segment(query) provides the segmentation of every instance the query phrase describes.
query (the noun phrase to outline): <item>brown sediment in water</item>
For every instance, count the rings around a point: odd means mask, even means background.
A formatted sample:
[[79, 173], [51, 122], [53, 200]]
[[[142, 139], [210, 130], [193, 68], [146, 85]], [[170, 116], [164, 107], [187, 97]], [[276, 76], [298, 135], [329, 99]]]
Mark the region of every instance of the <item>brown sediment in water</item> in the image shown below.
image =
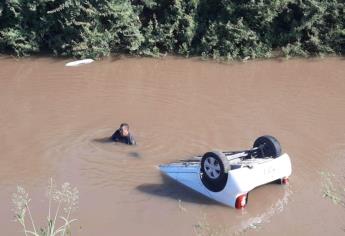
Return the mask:
[[[17, 184], [25, 186], [32, 196], [32, 210], [37, 218], [46, 216], [47, 201], [43, 200], [44, 190], [51, 176], [61, 183], [67, 181], [78, 187], [80, 191], [80, 207], [74, 216], [80, 220], [74, 224], [73, 234], [86, 236], [101, 235], [195, 235], [195, 226], [202, 221], [205, 214], [209, 226], [221, 229], [228, 235], [245, 233], [259, 235], [344, 235], [345, 220], [345, 209], [322, 197], [322, 187], [320, 171], [329, 171], [343, 177], [345, 150], [345, 61], [341, 58], [330, 58], [315, 60], [273, 60], [231, 64], [227, 65], [175, 58], [106, 60], [74, 68], [63, 67], [66, 61], [43, 58], [16, 60], [3, 57], [0, 61], [0, 131], [1, 135], [0, 190], [0, 227], [3, 235], [21, 235], [19, 226], [11, 221], [10, 198]], [[235, 150], [250, 147], [257, 136], [268, 133], [277, 137], [292, 160], [293, 172], [288, 187], [271, 184], [252, 190], [247, 208], [241, 211], [225, 207], [203, 197], [160, 175], [155, 165], [200, 154], [212, 149]], [[138, 143], [135, 147], [106, 143], [106, 138], [124, 121], [129, 123]]]

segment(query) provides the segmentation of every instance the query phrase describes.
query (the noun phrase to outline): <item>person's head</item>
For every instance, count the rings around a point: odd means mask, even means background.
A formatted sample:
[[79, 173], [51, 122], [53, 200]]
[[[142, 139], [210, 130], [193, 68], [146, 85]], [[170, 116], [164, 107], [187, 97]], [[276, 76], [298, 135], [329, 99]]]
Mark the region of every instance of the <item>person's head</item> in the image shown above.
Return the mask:
[[126, 123], [122, 123], [120, 126], [120, 132], [122, 136], [128, 136], [129, 134], [129, 125]]

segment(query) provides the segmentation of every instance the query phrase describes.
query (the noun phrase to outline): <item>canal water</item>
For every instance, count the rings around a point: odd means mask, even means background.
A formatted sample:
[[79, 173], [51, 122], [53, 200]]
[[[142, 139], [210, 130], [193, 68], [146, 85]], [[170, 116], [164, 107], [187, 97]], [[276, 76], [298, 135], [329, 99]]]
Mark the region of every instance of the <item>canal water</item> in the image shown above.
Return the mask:
[[[72, 235], [90, 236], [99, 235], [168, 235], [343, 235], [345, 230], [345, 209], [340, 203], [336, 204], [323, 195], [331, 182], [336, 196], [344, 197], [345, 176], [345, 62], [343, 58], [271, 60], [224, 64], [171, 57], [160, 59], [113, 58], [78, 67], [64, 67], [69, 60], [46, 58], [15, 59], [8, 57], [0, 57], [0, 221], [1, 235], [23, 235], [19, 224], [14, 222], [11, 210], [11, 195], [19, 184], [30, 193], [32, 214], [38, 224], [43, 224], [48, 212], [48, 202], [45, 191], [51, 177], [59, 184], [69, 182], [78, 188], [80, 198], [79, 207], [73, 216], [79, 220], [73, 223]], [[269, 184], [250, 191], [248, 206], [243, 210], [237, 210], [221, 205], [198, 194], [161, 175], [156, 165], [202, 154], [212, 149], [229, 150], [238, 150], [250, 148], [257, 137], [265, 134], [273, 135], [279, 140], [284, 151], [291, 156], [293, 170], [289, 186]], [[129, 146], [108, 142], [108, 138], [123, 121], [129, 123], [131, 131], [137, 141], [138, 146]]]

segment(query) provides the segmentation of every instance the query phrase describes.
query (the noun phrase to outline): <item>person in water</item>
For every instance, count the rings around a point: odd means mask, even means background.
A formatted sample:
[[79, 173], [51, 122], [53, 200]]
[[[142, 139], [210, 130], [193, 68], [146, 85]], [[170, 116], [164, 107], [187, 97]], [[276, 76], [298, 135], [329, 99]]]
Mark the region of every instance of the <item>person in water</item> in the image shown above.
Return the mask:
[[120, 128], [116, 130], [112, 136], [111, 135], [111, 140], [113, 140], [115, 142], [119, 142], [130, 145], [135, 145], [136, 143], [135, 139], [134, 138], [129, 131], [129, 125], [126, 123], [122, 123], [120, 126]]

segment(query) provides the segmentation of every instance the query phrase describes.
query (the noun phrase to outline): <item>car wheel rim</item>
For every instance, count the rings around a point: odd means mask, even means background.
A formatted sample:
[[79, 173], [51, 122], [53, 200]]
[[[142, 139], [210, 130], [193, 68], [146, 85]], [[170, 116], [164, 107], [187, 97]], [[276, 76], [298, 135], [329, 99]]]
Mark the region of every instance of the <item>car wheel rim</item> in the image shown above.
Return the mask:
[[204, 165], [204, 169], [208, 177], [212, 179], [217, 179], [220, 175], [221, 170], [219, 162], [215, 158], [211, 157], [209, 157], [205, 160]]

